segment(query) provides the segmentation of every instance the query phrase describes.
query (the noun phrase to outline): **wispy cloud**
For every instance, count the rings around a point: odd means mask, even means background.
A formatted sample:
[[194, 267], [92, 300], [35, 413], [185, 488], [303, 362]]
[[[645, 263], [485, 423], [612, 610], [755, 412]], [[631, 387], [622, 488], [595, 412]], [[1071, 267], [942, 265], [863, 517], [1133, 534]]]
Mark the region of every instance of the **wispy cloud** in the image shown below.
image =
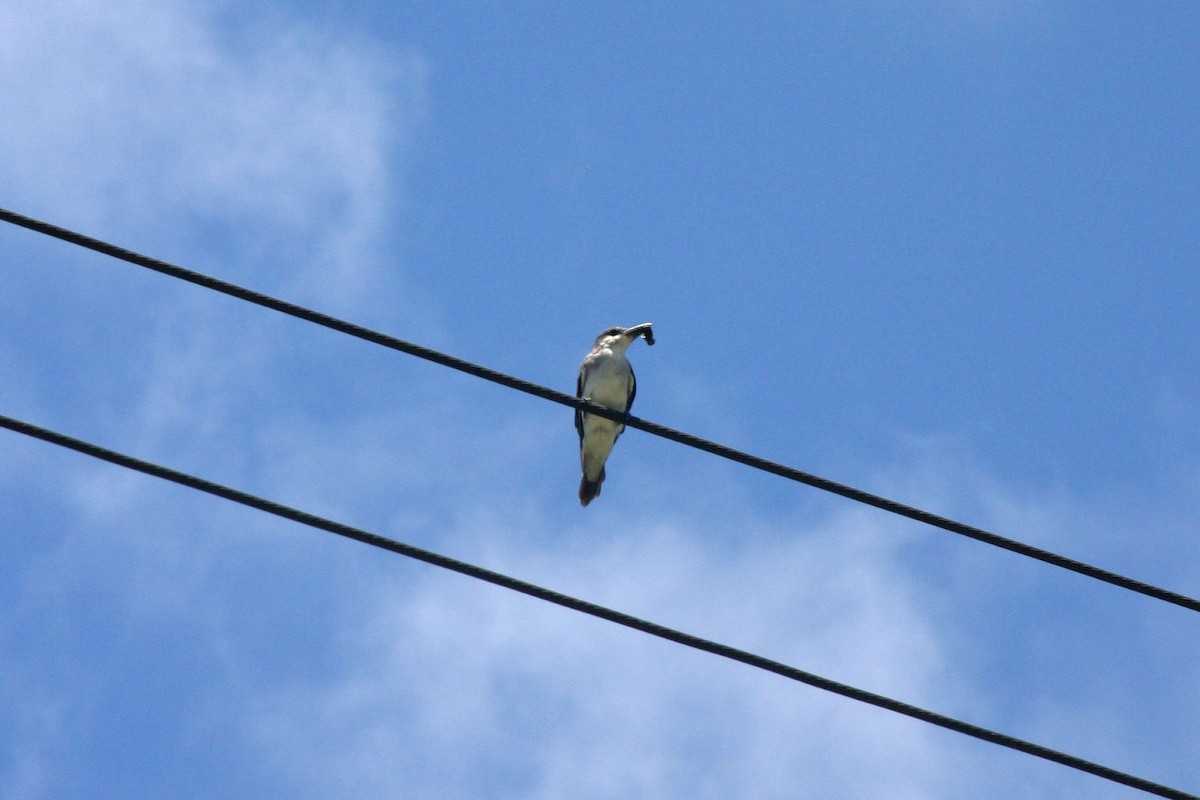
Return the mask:
[[[354, 792], [365, 796], [479, 791], [483, 781], [492, 796], [829, 796], [850, 790], [863, 797], [1011, 796], [1028, 790], [1122, 798], [1126, 790], [1036, 760], [977, 746], [951, 734], [593, 621], [454, 576], [405, 572], [401, 581], [376, 573], [360, 609], [365, 616], [339, 644], [338, 667], [313, 680], [299, 680], [260, 695], [245, 723], [256, 741], [282, 759], [277, 768], [316, 793]], [[1167, 753], [1183, 753], [1188, 725], [1140, 687], [1137, 675], [1163, 669], [1179, 692], [1195, 675], [1175, 672], [1194, 648], [1182, 643], [1170, 610], [939, 532], [860, 510], [766, 519], [691, 514], [659, 509], [614, 531], [605, 521], [574, 522], [501, 510], [478, 514], [445, 538], [446, 546], [475, 561], [832, 677], [1168, 782], [1171, 754], [1159, 762], [1138, 757], [1147, 736], [1161, 737]], [[883, 470], [875, 481], [906, 497], [1034, 542], [1070, 545], [1106, 508], [1064, 490], [1008, 486], [981, 468], [958, 444], [921, 441], [909, 458]], [[556, 529], [559, 537], [530, 537], [529, 530]]]
[[[934, 741], [923, 727], [780, 679], [455, 577], [432, 573], [407, 586], [381, 580], [373, 590], [373, 616], [347, 644], [344, 672], [333, 681], [297, 684], [264, 696], [256, 708], [261, 747], [289, 755], [286, 762], [320, 793], [427, 796], [477, 792], [486, 780], [490, 796], [561, 797], [827, 796], [853, 785], [863, 796], [926, 797], [942, 781]], [[529, 550], [517, 530], [472, 530], [480, 560], [518, 574], [536, 575], [554, 587], [770, 655], [784, 661], [922, 702], [944, 678], [938, 639], [893, 557], [898, 542], [852, 512], [812, 530], [746, 530], [755, 547], [712, 550], [713, 533], [696, 520], [636, 525], [624, 534], [602, 533]]]
[[233, 31], [218, 24], [214, 6], [200, 2], [111, 4], [85, 1], [64, 4], [14, 3], [0, 19], [0, 34], [8, 44], [0, 56], [0, 82], [9, 118], [0, 164], [9, 204], [137, 244], [199, 243], [235, 273], [268, 256], [276, 263], [279, 286], [297, 286], [328, 301], [354, 299], [379, 277], [371, 256], [395, 206], [406, 145], [424, 115], [425, 65], [414, 52], [388, 52], [369, 40], [326, 36], [301, 24], [274, 17]]
[[[388, 292], [395, 310], [410, 302], [384, 241], [404, 199], [402, 178], [411, 135], [424, 120], [426, 72], [420, 55], [288, 20], [242, 15], [236, 27], [218, 16], [214, 4], [137, 2], [118, 4], [84, 1], [59, 4], [11, 2], [0, 16], [0, 87], [7, 121], [0, 151], [3, 205], [204, 270], [343, 313]], [[51, 796], [81, 777], [73, 770], [105, 724], [103, 710], [128, 651], [119, 643], [129, 630], [148, 631], [167, 617], [195, 632], [196, 645], [219, 661], [229, 659], [224, 604], [213, 594], [227, 570], [231, 531], [252, 529], [261, 520], [209, 510], [190, 514], [198, 498], [67, 456], [6, 444], [4, 476], [16, 504], [4, 522], [23, 544], [0, 620], [0, 650], [8, 675], [0, 706], [5, 723], [0, 779], [11, 798]], [[29, 290], [7, 318], [24, 339], [4, 350], [6, 411], [223, 478], [252, 476], [256, 459], [249, 448], [208, 446], [208, 437], [241, 442], [247, 430], [238, 421], [248, 406], [264, 410], [265, 397], [294, 397], [289, 339], [276, 320], [247, 320], [227, 303], [160, 285], [128, 302], [129, 268], [69, 271], [89, 255], [13, 233], [14, 246], [57, 249], [9, 276]], [[120, 307], [120, 323], [105, 315]]]

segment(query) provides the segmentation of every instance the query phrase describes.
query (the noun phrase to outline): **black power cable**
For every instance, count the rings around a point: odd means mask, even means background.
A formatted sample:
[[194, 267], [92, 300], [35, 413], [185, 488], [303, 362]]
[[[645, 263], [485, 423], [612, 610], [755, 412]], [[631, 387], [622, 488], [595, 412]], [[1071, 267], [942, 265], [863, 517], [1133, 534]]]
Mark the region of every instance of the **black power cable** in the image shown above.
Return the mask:
[[1199, 797], [1068, 754], [810, 673], [750, 652], [702, 638], [480, 567], [315, 515], [156, 464], [145, 461], [0, 414], [0, 427], [237, 503], [474, 578], [695, 649], [736, 661], [804, 684], [1063, 765], [1155, 795], [1176, 800], [1200, 800]]
[[101, 241], [76, 232], [0, 208], [0, 220], [46, 235], [349, 335], [567, 406], [623, 422], [629, 426], [733, 461], [997, 547], [1196, 612], [1200, 612], [1200, 600], [1073, 559], [960, 522], [744, 452], [640, 418], [626, 415], [557, 391], [279, 299]]

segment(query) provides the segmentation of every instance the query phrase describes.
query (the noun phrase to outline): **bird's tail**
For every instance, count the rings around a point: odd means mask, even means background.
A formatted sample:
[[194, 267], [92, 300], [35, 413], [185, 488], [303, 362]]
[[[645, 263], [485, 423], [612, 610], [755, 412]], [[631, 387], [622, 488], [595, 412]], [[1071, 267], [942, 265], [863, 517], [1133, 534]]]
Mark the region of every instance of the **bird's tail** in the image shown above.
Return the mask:
[[591, 481], [587, 478], [586, 474], [582, 477], [579, 490], [579, 498], [582, 506], [585, 507], [601, 493], [601, 486], [606, 477], [604, 468], [602, 468], [600, 473], [595, 481]]

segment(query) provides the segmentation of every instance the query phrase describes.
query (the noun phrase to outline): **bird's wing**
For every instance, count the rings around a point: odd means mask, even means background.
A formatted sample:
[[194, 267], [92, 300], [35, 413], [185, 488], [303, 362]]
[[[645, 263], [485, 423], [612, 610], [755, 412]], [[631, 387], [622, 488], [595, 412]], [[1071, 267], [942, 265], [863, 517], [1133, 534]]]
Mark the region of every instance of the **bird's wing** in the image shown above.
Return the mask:
[[[575, 415], [575, 425], [580, 439], [581, 447], [584, 437], [584, 412], [576, 408]], [[576, 397], [583, 398], [584, 369], [581, 367], [577, 381]]]
[[[628, 400], [625, 407], [625, 413], [630, 414], [636, 394], [636, 377], [631, 366], [630, 370], [628, 382], [629, 391]], [[619, 424], [614, 441], [625, 431], [625, 424]]]

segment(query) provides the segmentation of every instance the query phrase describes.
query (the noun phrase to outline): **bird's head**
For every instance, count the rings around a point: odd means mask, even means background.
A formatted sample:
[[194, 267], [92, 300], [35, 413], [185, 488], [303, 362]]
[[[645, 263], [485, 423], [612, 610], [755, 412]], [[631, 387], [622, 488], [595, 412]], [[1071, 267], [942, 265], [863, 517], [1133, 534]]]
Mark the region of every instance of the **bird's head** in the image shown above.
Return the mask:
[[596, 338], [595, 347], [607, 347], [622, 355], [630, 344], [639, 337], [644, 337], [649, 345], [654, 345], [654, 339], [652, 329], [652, 323], [643, 323], [638, 325], [627, 327], [614, 326], [605, 330]]

